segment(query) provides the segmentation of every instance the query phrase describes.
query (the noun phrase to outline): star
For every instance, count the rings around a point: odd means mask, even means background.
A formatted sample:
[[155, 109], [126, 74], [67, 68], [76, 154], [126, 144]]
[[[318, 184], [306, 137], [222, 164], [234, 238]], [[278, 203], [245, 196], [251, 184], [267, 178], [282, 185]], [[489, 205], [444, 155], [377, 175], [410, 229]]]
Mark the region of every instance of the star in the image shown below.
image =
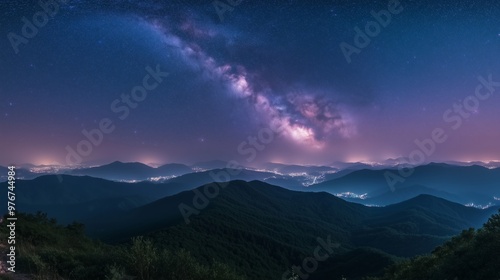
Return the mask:
[[[387, 146], [391, 153], [408, 155], [405, 135], [413, 131], [404, 121], [409, 121], [417, 127], [428, 121], [440, 122], [439, 118], [454, 100], [475, 93], [474, 76], [488, 77], [488, 72], [495, 68], [494, 30], [500, 19], [494, 15], [483, 20], [481, 16], [499, 8], [486, 5], [452, 7], [444, 4], [433, 12], [413, 6], [415, 13], [394, 14], [387, 29], [380, 24], [380, 36], [372, 36], [371, 21], [382, 20], [358, 3], [339, 5], [325, 2], [320, 9], [304, 9], [294, 1], [286, 1], [289, 5], [269, 6], [276, 12], [274, 18], [252, 13], [234, 17], [230, 27], [213, 23], [214, 11], [206, 17], [205, 6], [188, 5], [179, 15], [179, 4], [155, 4], [159, 1], [116, 1], [129, 3], [123, 7], [79, 4], [85, 0], [74, 1], [60, 8], [71, 14], [61, 12], [51, 26], [51, 33], [72, 36], [71, 47], [60, 49], [52, 36], [41, 36], [49, 26], [28, 44], [17, 45], [20, 55], [15, 55], [16, 48], [10, 47], [6, 63], [10, 66], [1, 73], [5, 83], [0, 90], [3, 123], [37, 123], [41, 131], [60, 128], [56, 136], [76, 150], [84, 128], [89, 132], [100, 128], [102, 117], [110, 117], [109, 130], [116, 125], [116, 120], [132, 115], [134, 119], [121, 123], [113, 133], [113, 139], [120, 142], [103, 141], [102, 156], [97, 151], [82, 161], [105, 157], [110, 163], [126, 154], [127, 142], [152, 148], [181, 162], [206, 156], [204, 150], [221, 158], [241, 157], [239, 152], [257, 149], [246, 137], [256, 138], [259, 143], [273, 141], [259, 156], [259, 161], [272, 159], [329, 163], [332, 157], [349, 158], [351, 154], [366, 153], [366, 157], [380, 153], [377, 145]], [[458, 153], [473, 154], [476, 150], [474, 145], [466, 146], [477, 138], [485, 142], [487, 147], [494, 147], [488, 120], [497, 116], [493, 111], [482, 109], [472, 112], [477, 129], [465, 128]], [[30, 141], [15, 144], [52, 150], [61, 158], [66, 157], [66, 149], [55, 142], [38, 145], [37, 129], [18, 133]], [[451, 17], [465, 13], [472, 25], [456, 25], [440, 16], [441, 9]], [[451, 147], [442, 148], [439, 157], [459, 157]], [[138, 108], [132, 108], [136, 98], [143, 99], [144, 81], [148, 89], [148, 96]], [[429, 11], [434, 16], [427, 29], [413, 23], [425, 22]], [[161, 75], [168, 72], [177, 72], [175, 80], [168, 81]], [[70, 8], [91, 16], [72, 18]], [[27, 13], [19, 10], [13, 16], [21, 19]], [[405, 130], [392, 137], [394, 126]], [[326, 27], [308, 28], [318, 22], [324, 22]], [[344, 50], [340, 45], [344, 42], [356, 49]], [[19, 21], [12, 32], [23, 32]], [[37, 56], [33, 49], [44, 50], [44, 56]], [[453, 111], [448, 117], [452, 120], [460, 116]], [[6, 157], [1, 149], [2, 160], [19, 160]], [[470, 137], [472, 131], [483, 137]], [[133, 38], [140, 38], [139, 42], [131, 44]], [[397, 119], [402, 112], [406, 120]], [[433, 100], [432, 91], [440, 96]], [[500, 150], [492, 150], [493, 154], [500, 155]], [[299, 154], [291, 153], [287, 149], [297, 150]], [[258, 20], [260, 25], [247, 25]], [[124, 101], [122, 94], [132, 97]], [[320, 151], [309, 147], [322, 147]], [[345, 58], [352, 57], [352, 64]], [[170, 130], [156, 129], [163, 126]]]

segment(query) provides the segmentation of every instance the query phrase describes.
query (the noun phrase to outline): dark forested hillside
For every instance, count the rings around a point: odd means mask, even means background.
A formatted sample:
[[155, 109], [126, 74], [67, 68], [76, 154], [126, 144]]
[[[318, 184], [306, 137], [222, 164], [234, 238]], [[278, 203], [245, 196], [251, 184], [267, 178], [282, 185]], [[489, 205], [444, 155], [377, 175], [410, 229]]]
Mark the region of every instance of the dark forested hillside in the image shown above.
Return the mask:
[[[0, 274], [0, 279], [26, 280], [31, 279], [67, 279], [84, 280], [93, 279], [112, 280], [135, 279], [145, 280], [162, 279], [223, 280], [245, 280], [226, 265], [212, 259], [209, 265], [201, 265], [190, 251], [183, 250], [172, 251], [165, 249], [161, 250], [153, 247], [151, 241], [140, 237], [133, 238], [128, 242], [117, 246], [107, 245], [101, 242], [90, 240], [84, 233], [84, 225], [76, 223], [65, 226], [58, 225], [56, 220], [48, 218], [46, 214], [39, 213], [34, 215], [18, 213], [18, 232], [16, 270], [15, 274]], [[0, 253], [5, 256], [3, 249], [6, 244], [2, 244], [8, 235], [7, 228], [3, 225], [0, 229]]]
[[[421, 195], [404, 202], [384, 207], [369, 207], [346, 201], [324, 192], [304, 192], [292, 191], [258, 181], [235, 181], [217, 184], [210, 184], [151, 202], [152, 195], [167, 191], [168, 184], [126, 184], [85, 177], [65, 176], [63, 183], [53, 184], [56, 176], [44, 176], [33, 181], [50, 187], [31, 189], [32, 185], [20, 180], [18, 193], [24, 209], [49, 211], [49, 217], [62, 218], [67, 221], [71, 217], [86, 224], [86, 232], [92, 236], [119, 247], [124, 246], [137, 236], [144, 236], [159, 253], [165, 250], [176, 252], [191, 251], [193, 260], [206, 267], [221, 261], [242, 276], [251, 279], [280, 279], [292, 266], [301, 265], [305, 259], [314, 255], [320, 244], [327, 255], [310, 274], [310, 279], [330, 279], [345, 276], [349, 279], [360, 279], [365, 276], [381, 276], [385, 268], [401, 258], [430, 253], [434, 249], [465, 229], [480, 226], [496, 209], [481, 210], [468, 207], [429, 195]], [[129, 205], [125, 203], [126, 197], [130, 197]], [[48, 228], [40, 228], [42, 234]], [[138, 197], [145, 197], [142, 202]]]
[[[397, 257], [408, 257], [431, 252], [433, 248], [441, 244], [463, 229], [482, 224], [494, 210], [481, 210], [464, 206], [431, 196], [420, 196], [406, 202], [383, 208], [372, 208], [344, 201], [326, 193], [295, 192], [256, 181], [251, 182], [233, 181], [220, 191], [219, 195], [212, 199], [208, 199], [208, 206], [198, 213], [188, 216], [191, 223], [187, 224], [177, 208], [183, 203], [196, 210], [193, 205], [194, 192], [186, 192], [160, 200], [132, 211], [121, 220], [116, 220], [109, 225], [115, 231], [106, 233], [107, 238], [119, 236], [122, 240], [137, 235], [145, 235], [153, 239], [157, 246], [171, 248], [185, 248], [190, 251], [196, 251], [200, 261], [207, 262], [214, 257], [234, 267], [238, 267], [247, 277], [262, 279], [276, 279], [293, 264], [300, 264], [302, 259], [313, 253], [318, 238], [330, 238], [332, 243], [338, 244], [328, 261], [319, 264], [318, 273], [312, 279], [325, 275], [332, 265], [338, 268], [336, 272], [353, 277], [380, 273], [385, 266]], [[349, 270], [366, 257], [374, 266], [358, 269], [354, 274]], [[335, 259], [344, 265], [328, 264]], [[199, 194], [204, 192], [205, 186], [197, 189]]]
[[494, 214], [483, 227], [477, 230], [473, 229], [464, 230], [461, 234], [453, 238], [435, 249], [432, 254], [416, 257], [410, 260], [404, 261], [396, 265], [389, 268], [384, 276], [377, 279], [382, 280], [416, 280], [427, 279], [431, 280], [452, 279], [469, 279], [471, 280], [500, 279], [500, 214]]

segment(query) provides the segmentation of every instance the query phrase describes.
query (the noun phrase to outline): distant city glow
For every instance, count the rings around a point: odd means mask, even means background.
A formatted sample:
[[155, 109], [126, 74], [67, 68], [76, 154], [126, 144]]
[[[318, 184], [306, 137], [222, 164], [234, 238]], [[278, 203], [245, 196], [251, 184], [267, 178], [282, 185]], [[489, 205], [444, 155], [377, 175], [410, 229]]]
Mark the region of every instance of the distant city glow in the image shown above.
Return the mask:
[[495, 206], [491, 203], [486, 204], [488, 205], [484, 205], [472, 203], [468, 203], [464, 205], [467, 207], [471, 207], [481, 209], [487, 209], [493, 206]]
[[368, 198], [368, 194], [367, 193], [363, 194], [358, 194], [351, 192], [344, 192], [342, 193], [338, 193], [334, 194], [335, 196], [343, 198], [355, 198], [364, 200]]
[[147, 179], [148, 181], [155, 182], [163, 182], [177, 177], [179, 176], [172, 175], [170, 176], [165, 176], [151, 177]]

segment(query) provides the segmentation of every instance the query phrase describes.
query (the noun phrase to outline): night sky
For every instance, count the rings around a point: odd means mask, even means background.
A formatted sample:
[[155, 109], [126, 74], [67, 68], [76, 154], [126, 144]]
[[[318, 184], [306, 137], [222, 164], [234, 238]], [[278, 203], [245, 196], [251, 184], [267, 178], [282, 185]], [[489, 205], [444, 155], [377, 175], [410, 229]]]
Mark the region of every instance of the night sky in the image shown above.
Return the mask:
[[[67, 162], [68, 149], [77, 150], [78, 143], [86, 139], [82, 131], [98, 130], [103, 120], [115, 130], [103, 134], [101, 142], [82, 158], [82, 163], [106, 163], [117, 160], [150, 163], [180, 162], [185, 163], [217, 159], [234, 160], [247, 165], [270, 161], [287, 163], [326, 164], [336, 161], [372, 161], [408, 156], [416, 147], [415, 140], [429, 139], [436, 128], [442, 129], [447, 137], [426, 160], [433, 161], [500, 160], [500, 1], [401, 1], [399, 13], [391, 15], [391, 20], [365, 47], [350, 55], [350, 64], [340, 47], [343, 42], [355, 47], [356, 26], [365, 31], [366, 24], [375, 20], [370, 11], [387, 10], [389, 1], [264, 1], [244, 0], [220, 17], [212, 1], [102, 1], [67, 1], [46, 21], [32, 38], [23, 37], [23, 16], [32, 23], [34, 14], [43, 10], [36, 1], [1, 1], [0, 29], [3, 38], [0, 42], [0, 164], [25, 163], [46, 164]], [[248, 137], [259, 137], [259, 133], [268, 141], [251, 146]], [[134, 89], [141, 94], [141, 101], [124, 100]], [[141, 93], [146, 75], [155, 88]], [[476, 89], [490, 79], [490, 86], [481, 87], [482, 101], [475, 97]], [[279, 133], [270, 134], [270, 127], [280, 127]], [[456, 110], [465, 100], [469, 109]], [[152, 78], [151, 72], [161, 72]]]

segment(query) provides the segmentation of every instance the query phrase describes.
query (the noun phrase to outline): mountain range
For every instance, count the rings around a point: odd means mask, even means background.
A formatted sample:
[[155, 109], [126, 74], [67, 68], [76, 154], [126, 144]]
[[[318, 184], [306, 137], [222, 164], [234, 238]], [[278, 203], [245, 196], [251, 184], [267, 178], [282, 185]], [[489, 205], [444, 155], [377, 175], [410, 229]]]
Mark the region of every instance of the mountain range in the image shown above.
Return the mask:
[[[313, 185], [311, 189], [317, 191], [326, 191], [333, 194], [354, 193], [359, 195], [363, 194], [369, 199], [361, 201], [358, 197], [347, 197], [347, 199], [368, 204], [383, 205], [400, 201], [407, 199], [419, 193], [431, 194], [449, 199], [462, 204], [481, 205], [497, 204], [495, 197], [500, 197], [500, 190], [498, 183], [500, 179], [500, 168], [491, 169], [480, 166], [458, 166], [432, 163], [427, 165], [415, 167], [412, 174], [406, 178], [400, 175], [398, 169], [382, 169], [378, 170], [366, 169], [353, 171], [344, 176]], [[402, 179], [393, 187], [387, 179], [389, 173]]]
[[[403, 202], [383, 207], [369, 207], [344, 200], [325, 192], [309, 192], [293, 191], [259, 181], [231, 181], [220, 186], [218, 192], [206, 192], [213, 184], [206, 185], [187, 191], [175, 192], [173, 183], [156, 184], [148, 182], [131, 183], [113, 182], [97, 178], [64, 175], [61, 182], [54, 174], [27, 181], [19, 181], [16, 190], [19, 210], [25, 212], [43, 211], [53, 218], [69, 223], [71, 219], [85, 223], [89, 234], [104, 241], [116, 243], [126, 242], [130, 237], [142, 235], [154, 241], [156, 247], [174, 249], [182, 248], [195, 253], [199, 262], [206, 263], [215, 258], [235, 268], [250, 279], [277, 279], [294, 264], [300, 264], [305, 257], [312, 255], [319, 237], [335, 245], [330, 258], [320, 264], [316, 273], [312, 274], [310, 279], [329, 279], [343, 275], [351, 279], [359, 279], [364, 276], [380, 275], [386, 266], [402, 257], [407, 257], [428, 253], [457, 233], [470, 227], [478, 227], [499, 208], [494, 206], [483, 210], [465, 206], [429, 195], [419, 195]], [[189, 225], [179, 210], [181, 205], [195, 210], [189, 217]], [[351, 269], [359, 264], [362, 259], [373, 265], [355, 270]], [[201, 210], [193, 203], [198, 193], [198, 203], [207, 204]]]
[[[407, 177], [401, 176], [397, 166], [389, 167], [378, 166], [374, 167], [361, 163], [344, 164], [332, 163], [345, 169], [326, 166], [311, 166], [291, 165], [272, 163], [265, 164], [259, 169], [244, 167], [236, 173], [226, 168], [228, 162], [220, 161], [214, 161], [197, 163], [190, 166], [181, 164], [167, 164], [155, 168], [144, 164], [135, 162], [125, 163], [117, 161], [106, 165], [84, 168], [62, 168], [51, 166], [25, 166], [17, 169], [17, 178], [28, 180], [54, 173], [59, 174], [58, 180], [62, 180], [61, 174], [68, 175], [89, 176], [119, 182], [150, 182], [169, 185], [170, 194], [186, 190], [190, 190], [198, 186], [219, 180], [243, 180], [248, 181], [257, 180], [276, 185], [292, 190], [309, 191], [325, 191], [350, 201], [372, 206], [381, 206], [401, 202], [420, 194], [428, 194], [466, 205], [482, 208], [488, 207], [500, 203], [500, 190], [496, 182], [500, 182], [500, 168], [488, 167], [476, 165], [456, 165], [432, 163], [425, 165], [414, 167], [412, 174]], [[0, 166], [0, 172], [7, 175], [7, 168]], [[231, 174], [232, 175], [219, 178], [213, 174]], [[395, 164], [399, 161], [394, 159], [386, 164]], [[396, 184], [392, 185], [388, 179], [389, 175]], [[8, 178], [4, 175], [0, 180]]]
[[167, 164], [154, 168], [138, 162], [126, 163], [116, 161], [107, 165], [71, 170], [70, 174], [91, 176], [111, 180], [115, 180], [119, 181], [128, 180], [142, 181], [150, 178], [163, 176], [164, 177], [172, 177], [194, 172], [191, 167], [181, 164]]

